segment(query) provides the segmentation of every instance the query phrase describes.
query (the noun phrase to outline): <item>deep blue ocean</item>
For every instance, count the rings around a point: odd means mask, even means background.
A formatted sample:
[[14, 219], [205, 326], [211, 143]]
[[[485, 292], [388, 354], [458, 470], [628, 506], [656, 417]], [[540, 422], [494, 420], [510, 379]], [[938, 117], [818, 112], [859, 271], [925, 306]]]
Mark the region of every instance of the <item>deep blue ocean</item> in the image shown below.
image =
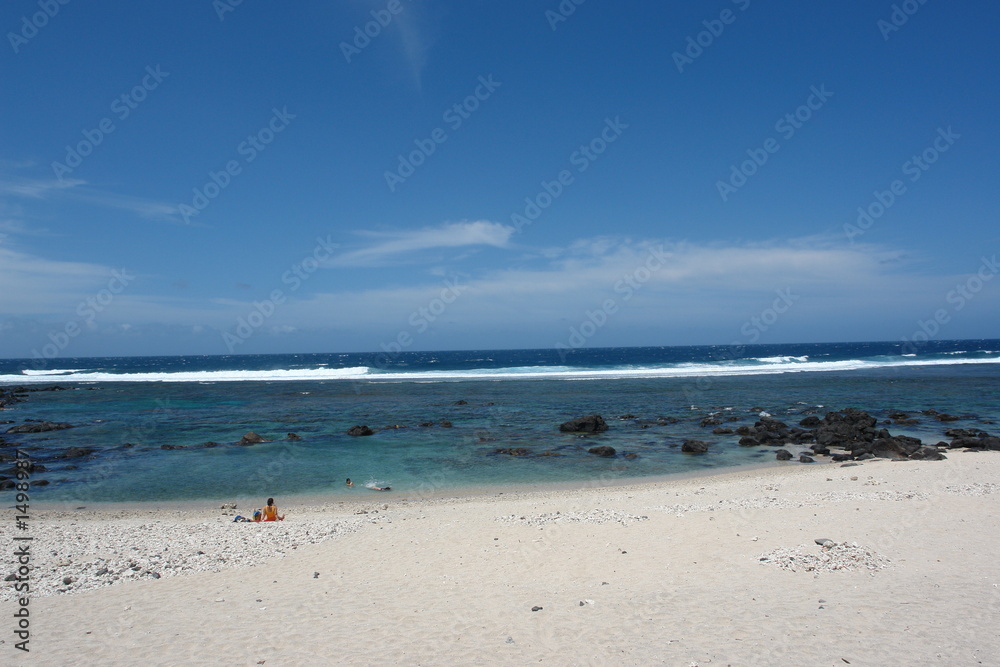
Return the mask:
[[[482, 487], [516, 489], [545, 484], [586, 485], [749, 464], [774, 464], [774, 447], [738, 447], [738, 435], [714, 433], [708, 418], [731, 428], [755, 422], [763, 411], [792, 425], [808, 415], [851, 407], [863, 409], [882, 420], [893, 411], [912, 412], [918, 423], [889, 430], [936, 444], [946, 428], [973, 427], [996, 433], [1000, 412], [1000, 340], [930, 341], [915, 349], [894, 342], [582, 349], [561, 356], [556, 350], [499, 350], [357, 354], [87, 358], [45, 360], [0, 360], [0, 387], [65, 388], [23, 394], [23, 400], [1, 409], [0, 477], [9, 476], [14, 449], [26, 451], [36, 465], [30, 494], [36, 502], [166, 501], [318, 495], [378, 497], [363, 484], [389, 485], [403, 495], [444, 494]], [[576, 416], [602, 414], [611, 429], [591, 437], [559, 432], [558, 425]], [[70, 423], [74, 428], [31, 434], [3, 433], [29, 420]], [[679, 445], [688, 438], [711, 442], [706, 454], [682, 454]], [[961, 417], [946, 424], [918, 413], [929, 408]], [[596, 445], [611, 445], [618, 455], [605, 458], [587, 452]], [[246, 446], [237, 443], [250, 430], [268, 441]], [[368, 425], [375, 434], [361, 437], [346, 434], [354, 425]], [[514, 457], [496, 450], [521, 447], [529, 453]], [[64, 458], [71, 448], [87, 448], [88, 454]]]

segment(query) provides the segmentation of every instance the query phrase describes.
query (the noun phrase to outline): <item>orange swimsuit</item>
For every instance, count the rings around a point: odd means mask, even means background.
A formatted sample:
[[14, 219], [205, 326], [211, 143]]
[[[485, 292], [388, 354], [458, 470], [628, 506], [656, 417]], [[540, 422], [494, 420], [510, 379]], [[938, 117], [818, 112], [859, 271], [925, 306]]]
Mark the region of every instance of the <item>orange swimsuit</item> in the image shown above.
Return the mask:
[[277, 521], [277, 508], [273, 505], [263, 507], [263, 521]]

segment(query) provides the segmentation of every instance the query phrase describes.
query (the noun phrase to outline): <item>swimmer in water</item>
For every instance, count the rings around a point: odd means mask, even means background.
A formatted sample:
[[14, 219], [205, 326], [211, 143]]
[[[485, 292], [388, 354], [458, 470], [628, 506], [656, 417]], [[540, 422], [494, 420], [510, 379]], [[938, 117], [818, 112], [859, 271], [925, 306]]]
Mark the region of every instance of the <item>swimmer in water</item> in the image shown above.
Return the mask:
[[354, 485], [351, 479], [347, 477], [346, 481], [346, 485], [347, 487], [351, 487]]

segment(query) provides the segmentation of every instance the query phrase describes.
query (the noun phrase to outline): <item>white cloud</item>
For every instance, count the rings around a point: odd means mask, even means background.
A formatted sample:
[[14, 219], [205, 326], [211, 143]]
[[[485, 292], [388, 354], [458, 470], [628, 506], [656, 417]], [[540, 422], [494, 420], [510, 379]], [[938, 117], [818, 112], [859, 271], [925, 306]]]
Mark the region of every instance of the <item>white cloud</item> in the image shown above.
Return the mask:
[[74, 179], [59, 180], [55, 179], [17, 179], [13, 180], [0, 181], [0, 193], [29, 198], [39, 199], [53, 192], [60, 192], [83, 185], [85, 181]]
[[[662, 344], [740, 340], [743, 325], [772, 305], [779, 290], [795, 294], [794, 305], [767, 334], [791, 340], [856, 338], [859, 330], [887, 339], [912, 333], [916, 321], [947, 305], [945, 294], [964, 277], [919, 273], [907, 262], [885, 262], [886, 253], [860, 246], [839, 246], [817, 240], [768, 243], [703, 244], [605, 238], [576, 241], [543, 257], [524, 258], [519, 250], [510, 253], [516, 265], [457, 276], [444, 268], [435, 275], [401, 285], [373, 284], [365, 289], [289, 294], [242, 350], [280, 350], [283, 342], [311, 336], [334, 349], [378, 349], [380, 342], [392, 343], [402, 332], [412, 336], [411, 349], [489, 346], [544, 346], [566, 338], [569, 330], [612, 299], [616, 310], [590, 344]], [[219, 331], [232, 331], [238, 319], [257, 309], [253, 298], [177, 298], [142, 294], [139, 280], [100, 315], [101, 333], [113, 347], [116, 323], [131, 322], [135, 351], [162, 344], [165, 332], [184, 327], [185, 336], [198, 335], [204, 349], [223, 351]], [[72, 316], [78, 302], [106, 285], [111, 269], [93, 264], [51, 261], [18, 252], [0, 244], [0, 288], [7, 296], [3, 315], [17, 317]], [[364, 250], [363, 261], [383, 260], [419, 250], [488, 241], [502, 247], [510, 233], [495, 223], [460, 223], [417, 232], [374, 235], [382, 241]], [[967, 319], [977, 312], [996, 312], [1000, 283], [987, 285], [961, 316]], [[35, 333], [26, 339], [32, 345], [45, 337]]]
[[439, 248], [455, 248], [469, 246], [482, 246], [505, 247], [515, 231], [513, 227], [487, 221], [464, 221], [410, 231], [380, 232], [361, 232], [362, 235], [377, 240], [374, 244], [336, 256], [327, 262], [327, 266], [378, 266], [391, 261], [396, 261], [403, 255]]
[[98, 206], [122, 210], [134, 213], [145, 218], [181, 224], [182, 220], [178, 217], [179, 211], [176, 205], [148, 199], [99, 191], [89, 188], [79, 188], [70, 195], [74, 198]]
[[76, 303], [97, 286], [108, 281], [111, 270], [107, 267], [91, 263], [50, 260], [18, 251], [6, 245], [0, 245], [0, 294], [4, 295], [2, 301], [3, 315], [30, 315], [49, 314], [74, 308]]
[[144, 218], [180, 223], [177, 206], [159, 201], [107, 192], [88, 186], [85, 180], [73, 179], [9, 179], [0, 181], [0, 194], [23, 198], [43, 200], [55, 196], [62, 196], [106, 208], [112, 208], [132, 212]]
[[[880, 254], [859, 246], [844, 248], [813, 241], [799, 242], [710, 245], [648, 240], [638, 241], [605, 237], [576, 241], [549, 258], [517, 259], [525, 265], [484, 271], [478, 275], [461, 277], [462, 296], [447, 308], [439, 322], [454, 321], [457, 327], [528, 329], [564, 319], [571, 321], [610, 298], [621, 307], [617, 322], [646, 326], [683, 326], [690, 317], [704, 318], [700, 325], [723, 325], [773, 301], [775, 290], [793, 288], [809, 305], [800, 309], [834, 318], [845, 316], [844, 303], [855, 303], [851, 316], [870, 308], [872, 318], [884, 309], [885, 294], [892, 294], [893, 307], [912, 307], [925, 301], [934, 279], [901, 273], [898, 266], [884, 263]], [[401, 326], [415, 312], [438, 298], [445, 284], [440, 277], [420, 285], [372, 288], [364, 291], [317, 294], [283, 307], [283, 317], [298, 326], [339, 328]], [[339, 315], [345, 312], [353, 313], [348, 323]]]

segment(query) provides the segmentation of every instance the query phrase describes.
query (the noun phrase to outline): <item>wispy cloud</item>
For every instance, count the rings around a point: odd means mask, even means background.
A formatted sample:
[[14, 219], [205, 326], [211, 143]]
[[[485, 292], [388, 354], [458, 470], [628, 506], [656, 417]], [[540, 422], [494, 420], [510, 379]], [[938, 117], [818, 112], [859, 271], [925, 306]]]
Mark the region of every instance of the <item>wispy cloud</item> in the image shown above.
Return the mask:
[[97, 264], [51, 260], [17, 250], [3, 243], [0, 247], [0, 291], [4, 296], [2, 302], [3, 315], [44, 315], [58, 313], [75, 306], [77, 301], [108, 280], [111, 269]]
[[83, 185], [85, 181], [74, 179], [59, 180], [55, 179], [12, 179], [10, 180], [0, 180], [0, 194], [6, 194], [21, 197], [40, 199], [51, 193], [59, 193]]
[[[404, 14], [397, 19], [402, 51], [410, 71], [414, 84], [418, 91], [422, 89], [422, 74], [427, 60], [426, 55], [428, 47], [425, 37], [418, 25], [419, 20]], [[411, 12], [416, 10], [415, 5]]]
[[348, 251], [329, 260], [327, 266], [336, 267], [359, 266], [379, 266], [391, 261], [398, 261], [405, 256], [433, 249], [473, 246], [505, 247], [515, 231], [513, 227], [488, 221], [464, 221], [416, 230], [405, 230], [389, 232], [360, 232], [360, 234], [373, 240], [373, 244], [359, 249]]
[[[874, 247], [836, 245], [820, 239], [775, 242], [699, 244], [667, 240], [600, 237], [570, 243], [543, 256], [526, 257], [511, 247], [512, 266], [471, 270], [474, 275], [449, 272], [400, 284], [372, 284], [366, 288], [289, 294], [263, 328], [259, 346], [268, 338], [305, 336], [357, 349], [371, 349], [405, 331], [416, 341], [412, 349], [440, 349], [441, 345], [469, 344], [470, 336], [492, 346], [543, 346], [565, 338], [569, 329], [613, 299], [615, 308], [601, 335], [636, 336], [650, 343], [738, 338], [743, 324], [773, 303], [779, 290], [795, 294], [795, 305], [771, 334], [789, 339], [828, 331], [830, 339], [853, 334], [855, 320], [844, 313], [867, 313], [879, 318], [881, 335], [890, 338], [912, 332], [915, 320], [941, 307], [946, 295], [964, 276], [927, 275], [922, 264], [909, 259], [886, 263], [893, 254]], [[106, 285], [111, 266], [47, 260], [0, 244], [0, 291], [6, 295], [0, 319], [71, 317], [80, 299]], [[255, 293], [237, 299], [202, 296], [155, 296], [140, 292], [138, 282], [101, 314], [101, 326], [131, 324], [128, 336], [162, 340], [165, 331], [198, 331], [211, 347], [219, 344], [218, 332], [231, 329], [240, 318], [257, 309]], [[405, 233], [368, 234], [381, 241], [357, 252], [356, 261], [382, 261], [427, 249], [481, 243], [505, 246], [511, 230], [490, 222], [465, 222]], [[975, 312], [988, 314], [1000, 307], [1000, 286], [988, 285], [976, 295]], [[108, 327], [108, 341], [125, 334]], [[35, 346], [41, 333], [22, 338]]]
[[65, 197], [100, 207], [122, 210], [135, 214], [143, 218], [182, 224], [176, 205], [148, 199], [108, 192], [89, 186], [86, 181], [75, 179], [45, 179], [9, 178], [0, 180], [0, 194], [24, 199], [45, 200], [54, 197]]
[[[479, 271], [476, 276], [461, 276], [462, 296], [450, 307], [442, 321], [454, 321], [461, 330], [520, 331], [575, 318], [611, 297], [621, 306], [618, 325], [677, 328], [693, 317], [702, 318], [698, 325], [726, 327], [772, 300], [776, 289], [793, 288], [809, 298], [799, 310], [836, 322], [845, 299], [854, 301], [859, 309], [905, 312], [907, 308], [921, 308], [948, 280], [907, 270], [912, 262], [884, 263], [885, 254], [873, 248], [836, 246], [815, 240], [767, 243], [700, 244], [662, 240], [636, 240], [602, 237], [577, 241], [541, 256], [515, 258], [517, 265]], [[375, 287], [367, 290], [317, 294], [288, 305], [283, 312], [295, 325], [341, 328], [339, 313], [353, 312], [351, 327], [375, 327], [406, 321], [408, 315], [433, 300], [442, 290], [441, 278], [416, 284]], [[379, 247], [378, 257], [384, 259], [390, 250], [403, 251], [404, 241], [397, 239], [390, 248]], [[891, 308], [883, 304], [887, 293], [894, 294]], [[412, 239], [406, 249], [423, 246]]]
[[181, 220], [178, 216], [179, 211], [176, 205], [148, 199], [100, 191], [89, 188], [80, 188], [72, 193], [73, 198], [98, 206], [123, 210], [139, 215], [140, 217], [182, 224]]

